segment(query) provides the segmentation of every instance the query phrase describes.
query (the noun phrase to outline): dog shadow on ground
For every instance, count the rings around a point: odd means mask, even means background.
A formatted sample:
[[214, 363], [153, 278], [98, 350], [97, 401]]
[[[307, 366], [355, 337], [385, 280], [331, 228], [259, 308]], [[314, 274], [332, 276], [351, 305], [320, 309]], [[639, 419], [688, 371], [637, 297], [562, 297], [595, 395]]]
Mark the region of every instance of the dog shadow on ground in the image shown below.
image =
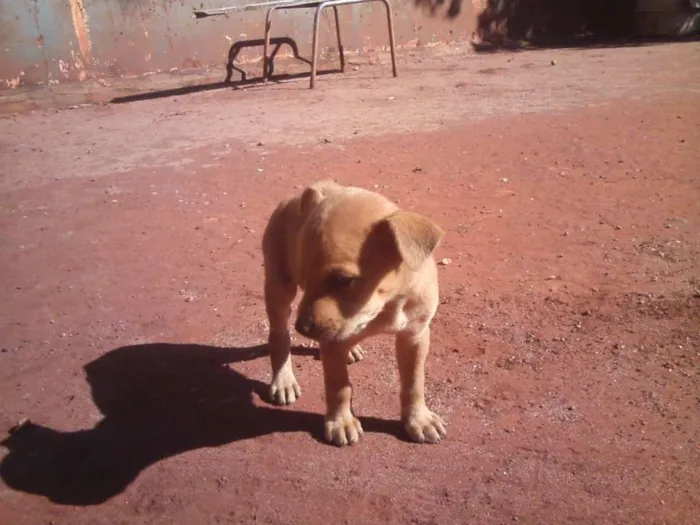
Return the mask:
[[[228, 365], [267, 356], [268, 352], [265, 345], [246, 348], [223, 348], [185, 344], [146, 344], [118, 348], [87, 364], [85, 370], [94, 402], [104, 417], [94, 428], [75, 432], [62, 432], [31, 423], [26, 424], [0, 443], [10, 451], [0, 465], [0, 475], [6, 484], [16, 490], [44, 496], [56, 503], [70, 505], [92, 505], [99, 504], [122, 492], [144, 469], [163, 459], [188, 451], [204, 447], [215, 447], [268, 434], [282, 432], [306, 432], [321, 442], [323, 423], [322, 415], [254, 404], [254, 394], [267, 401], [267, 385], [236, 372]], [[366, 432], [380, 432], [402, 437], [399, 421], [361, 418]], [[295, 348], [294, 354], [317, 355], [317, 349]]]

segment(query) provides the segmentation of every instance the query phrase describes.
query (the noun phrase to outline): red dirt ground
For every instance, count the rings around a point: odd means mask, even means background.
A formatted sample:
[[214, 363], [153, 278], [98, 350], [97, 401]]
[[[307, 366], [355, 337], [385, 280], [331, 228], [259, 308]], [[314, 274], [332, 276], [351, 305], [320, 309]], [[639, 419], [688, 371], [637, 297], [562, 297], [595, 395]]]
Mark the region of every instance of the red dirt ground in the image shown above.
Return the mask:
[[[419, 524], [689, 524], [700, 515], [700, 109], [700, 44], [688, 44], [616, 49], [562, 50], [476, 56], [438, 49], [403, 54], [400, 80], [386, 78], [386, 63], [361, 68], [347, 76], [323, 77], [313, 93], [301, 82], [235, 91], [220, 91], [128, 104], [13, 115], [2, 119], [0, 206], [0, 347], [0, 521], [4, 524], [406, 523]], [[355, 407], [367, 432], [358, 445], [340, 450], [320, 442], [323, 403], [319, 361], [299, 337], [295, 366], [304, 394], [292, 408], [274, 408], [262, 400], [269, 379], [259, 236], [276, 201], [325, 176], [382, 191], [405, 207], [434, 217], [448, 232], [437, 258], [452, 260], [440, 268], [442, 303], [435, 321], [427, 384], [430, 406], [448, 420], [448, 439], [436, 446], [408, 444], [398, 421], [398, 391], [390, 339], [367, 343], [368, 357], [350, 370], [356, 390]]]

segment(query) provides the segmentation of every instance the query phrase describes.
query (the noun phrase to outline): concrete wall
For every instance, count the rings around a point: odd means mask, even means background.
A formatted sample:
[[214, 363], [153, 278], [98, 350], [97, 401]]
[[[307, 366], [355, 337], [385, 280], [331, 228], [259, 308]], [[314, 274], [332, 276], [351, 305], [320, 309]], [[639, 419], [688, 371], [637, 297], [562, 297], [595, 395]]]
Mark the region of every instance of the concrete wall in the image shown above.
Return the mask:
[[[252, 3], [259, 0], [0, 0], [0, 90], [29, 85], [44, 85], [101, 78], [224, 65], [231, 46], [237, 42], [262, 39], [265, 11], [254, 11], [196, 20], [193, 16], [194, 8], [217, 7], [239, 3]], [[392, 0], [397, 45], [411, 45], [468, 38], [474, 30], [476, 22], [475, 10], [482, 0], [464, 0], [459, 17], [449, 19], [439, 12], [445, 6], [439, 1], [436, 14], [420, 0]], [[387, 46], [386, 24], [383, 4], [341, 6], [341, 28], [346, 51], [360, 51]], [[288, 36], [295, 40], [302, 56], [310, 56], [312, 17], [307, 10], [278, 11], [273, 22], [273, 36]], [[332, 10], [322, 20], [321, 47], [331, 48], [334, 42]], [[240, 55], [238, 61], [260, 60], [262, 47], [253, 45]]]

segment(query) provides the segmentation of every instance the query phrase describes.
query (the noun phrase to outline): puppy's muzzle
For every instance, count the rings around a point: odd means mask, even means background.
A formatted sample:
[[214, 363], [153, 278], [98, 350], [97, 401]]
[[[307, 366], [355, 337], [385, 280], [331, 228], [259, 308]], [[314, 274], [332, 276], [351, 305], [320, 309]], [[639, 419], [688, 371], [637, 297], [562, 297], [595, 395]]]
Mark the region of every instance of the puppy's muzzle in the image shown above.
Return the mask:
[[306, 315], [300, 315], [297, 319], [295, 325], [295, 330], [300, 334], [306, 337], [312, 338], [312, 339], [318, 336], [318, 329], [313, 320], [310, 316]]

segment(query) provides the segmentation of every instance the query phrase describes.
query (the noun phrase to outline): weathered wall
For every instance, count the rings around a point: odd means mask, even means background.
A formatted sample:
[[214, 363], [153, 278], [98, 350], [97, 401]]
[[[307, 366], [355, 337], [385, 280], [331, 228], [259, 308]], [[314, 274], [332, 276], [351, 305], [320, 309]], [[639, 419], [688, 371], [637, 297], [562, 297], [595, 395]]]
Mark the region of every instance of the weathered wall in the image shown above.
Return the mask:
[[[194, 8], [223, 6], [237, 3], [252, 3], [260, 0], [0, 0], [0, 89], [29, 85], [44, 85], [70, 81], [149, 73], [225, 64], [230, 46], [240, 41], [257, 40], [263, 37], [265, 12], [261, 10], [195, 20], [193, 14]], [[469, 38], [475, 27], [476, 17], [470, 0], [465, 0], [460, 17], [449, 20], [439, 14], [433, 15], [416, 0], [392, 0], [397, 44], [406, 45]], [[388, 45], [383, 4], [373, 3], [341, 7], [341, 27], [345, 49], [361, 51]], [[273, 36], [289, 36], [297, 42], [302, 56], [310, 56], [312, 17], [307, 10], [278, 11], [273, 21]], [[333, 19], [329, 10], [322, 23], [321, 47], [333, 47]], [[260, 59], [262, 47], [252, 46], [238, 58], [242, 61]]]

